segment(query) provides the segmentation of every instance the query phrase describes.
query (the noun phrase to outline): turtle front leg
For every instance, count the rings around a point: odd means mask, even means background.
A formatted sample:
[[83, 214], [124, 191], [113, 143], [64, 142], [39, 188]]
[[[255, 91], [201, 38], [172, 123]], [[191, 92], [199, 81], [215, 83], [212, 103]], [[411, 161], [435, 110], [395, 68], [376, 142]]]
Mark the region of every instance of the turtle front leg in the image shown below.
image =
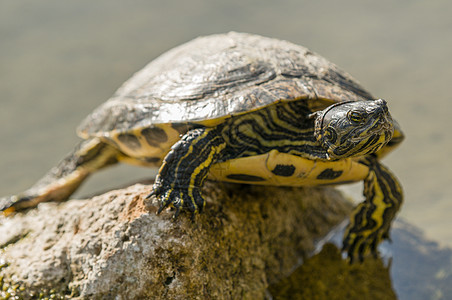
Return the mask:
[[375, 156], [368, 156], [359, 160], [359, 162], [369, 167], [369, 174], [364, 180], [364, 191], [365, 201], [357, 206], [352, 214], [349, 225], [344, 236], [343, 246], [343, 250], [347, 252], [351, 262], [358, 258], [361, 262], [365, 255], [370, 252], [376, 256], [378, 244], [384, 239], [388, 239], [390, 226], [403, 201], [403, 192], [400, 184], [396, 177], [384, 166], [379, 163]]
[[205, 201], [201, 194], [201, 189], [206, 178], [211, 165], [217, 161], [222, 151], [226, 148], [226, 144], [216, 128], [198, 128], [190, 131], [181, 138], [171, 149], [165, 158], [154, 183], [153, 190], [148, 197], [156, 196], [160, 203], [159, 213], [168, 206], [172, 206], [176, 208], [176, 212], [174, 217], [177, 217], [181, 208], [187, 209], [193, 213], [201, 212], [205, 205]]

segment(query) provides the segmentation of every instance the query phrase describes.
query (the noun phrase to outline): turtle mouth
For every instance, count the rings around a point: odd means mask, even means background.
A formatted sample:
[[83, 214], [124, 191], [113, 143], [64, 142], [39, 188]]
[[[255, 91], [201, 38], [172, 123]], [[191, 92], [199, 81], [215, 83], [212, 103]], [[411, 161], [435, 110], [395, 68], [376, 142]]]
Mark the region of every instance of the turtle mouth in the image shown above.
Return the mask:
[[362, 140], [366, 140], [374, 136], [385, 136], [390, 135], [391, 138], [393, 134], [393, 128], [390, 124], [385, 124], [385, 125], [375, 129], [371, 130], [370, 130], [365, 134], [354, 137], [353, 137], [349, 140], [354, 143], [358, 143], [362, 141]]
[[384, 114], [377, 119], [372, 127], [361, 135], [359, 135], [350, 139], [351, 142], [359, 142], [363, 140], [366, 140], [375, 135], [388, 137], [387, 140], [389, 141], [393, 134], [394, 130], [392, 118], [388, 115]]
[[[350, 139], [350, 140], [353, 144], [357, 145], [363, 141], [366, 141], [371, 139], [375, 140], [379, 140], [383, 137], [384, 137], [385, 143], [389, 141], [392, 136], [392, 131], [388, 130], [381, 130], [373, 132], [372, 132], [365, 135], [353, 138]], [[380, 137], [378, 138], [375, 137]]]

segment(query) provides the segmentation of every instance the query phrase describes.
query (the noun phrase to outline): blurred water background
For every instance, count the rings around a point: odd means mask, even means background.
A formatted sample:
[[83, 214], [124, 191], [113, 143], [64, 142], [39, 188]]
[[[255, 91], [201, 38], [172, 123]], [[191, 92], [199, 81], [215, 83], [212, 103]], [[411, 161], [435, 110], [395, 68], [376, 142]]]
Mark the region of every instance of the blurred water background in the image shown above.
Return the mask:
[[[23, 190], [31, 185], [62, 158], [79, 141], [74, 130], [84, 117], [111, 95], [120, 84], [151, 60], [170, 48], [200, 35], [231, 31], [249, 32], [287, 40], [303, 45], [324, 56], [354, 76], [376, 97], [388, 100], [392, 114], [402, 126], [407, 138], [401, 147], [384, 161], [401, 180], [405, 189], [406, 201], [400, 215], [410, 223], [422, 229], [430, 238], [452, 247], [452, 171], [451, 85], [452, 75], [452, 2], [444, 0], [416, 1], [391, 1], [345, 0], [341, 1], [259, 0], [219, 0], [161, 1], [137, 0], [128, 1], [48, 0], [0, 1], [0, 195], [12, 194]], [[77, 197], [119, 186], [150, 176], [156, 172], [142, 168], [120, 166], [95, 175], [76, 193]]]

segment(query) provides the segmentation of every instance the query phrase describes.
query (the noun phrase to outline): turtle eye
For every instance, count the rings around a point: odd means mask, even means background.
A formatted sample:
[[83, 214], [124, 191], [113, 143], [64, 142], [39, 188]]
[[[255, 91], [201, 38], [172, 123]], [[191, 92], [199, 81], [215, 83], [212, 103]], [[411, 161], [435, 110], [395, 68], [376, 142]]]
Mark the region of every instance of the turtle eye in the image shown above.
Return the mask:
[[365, 114], [361, 112], [354, 110], [356, 111], [350, 111], [347, 113], [347, 117], [351, 122], [359, 124], [365, 121]]

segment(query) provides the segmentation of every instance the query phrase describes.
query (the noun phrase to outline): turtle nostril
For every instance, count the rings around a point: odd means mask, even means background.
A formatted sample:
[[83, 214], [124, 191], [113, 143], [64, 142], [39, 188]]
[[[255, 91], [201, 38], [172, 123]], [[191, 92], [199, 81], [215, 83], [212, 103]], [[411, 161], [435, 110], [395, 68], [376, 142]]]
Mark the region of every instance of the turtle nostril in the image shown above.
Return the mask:
[[377, 99], [379, 100], [375, 100], [375, 102], [378, 106], [380, 110], [386, 114], [388, 114], [389, 113], [387, 105], [387, 102], [383, 99]]
[[386, 100], [382, 99], [379, 99], [375, 100], [376, 103], [381, 106], [387, 106], [387, 104]]

